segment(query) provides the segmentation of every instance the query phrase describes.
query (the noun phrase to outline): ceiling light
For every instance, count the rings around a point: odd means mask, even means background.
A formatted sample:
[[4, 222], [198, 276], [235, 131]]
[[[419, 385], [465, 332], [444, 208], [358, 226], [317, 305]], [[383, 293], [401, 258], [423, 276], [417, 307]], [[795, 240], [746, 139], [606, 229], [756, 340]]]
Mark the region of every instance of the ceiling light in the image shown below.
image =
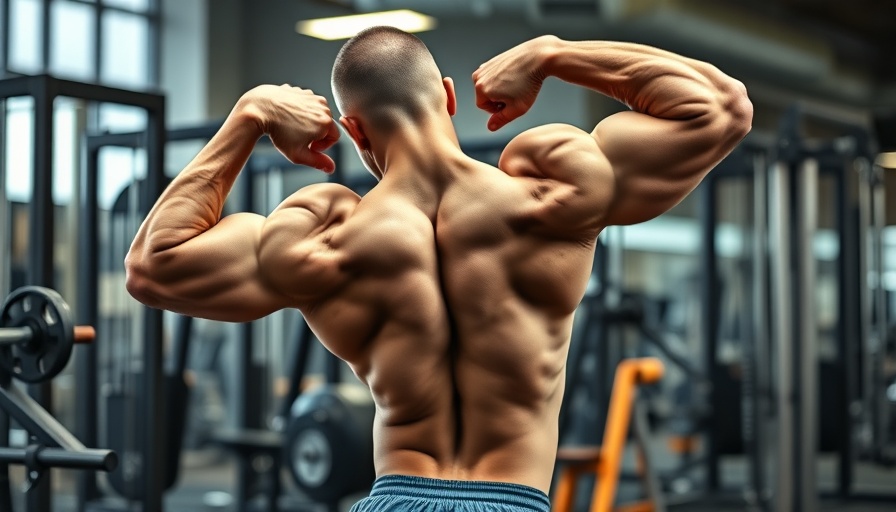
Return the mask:
[[299, 21], [296, 25], [296, 32], [320, 39], [330, 40], [346, 39], [352, 37], [363, 30], [375, 26], [392, 26], [408, 32], [420, 32], [435, 29], [437, 22], [435, 18], [407, 9], [352, 15]]
[[876, 163], [881, 167], [888, 169], [896, 169], [896, 152], [885, 152], [878, 155]]

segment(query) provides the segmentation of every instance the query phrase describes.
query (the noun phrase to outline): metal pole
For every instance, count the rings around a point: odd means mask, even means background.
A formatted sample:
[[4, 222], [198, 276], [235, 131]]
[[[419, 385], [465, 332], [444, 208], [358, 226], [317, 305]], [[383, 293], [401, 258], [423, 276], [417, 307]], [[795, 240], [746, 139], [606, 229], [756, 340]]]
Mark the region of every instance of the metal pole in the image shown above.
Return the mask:
[[[77, 315], [78, 323], [96, 326], [99, 322], [98, 300], [99, 289], [98, 175], [98, 164], [99, 152], [98, 148], [88, 147], [86, 151], [86, 164], [80, 175], [81, 189], [78, 244], [78, 304]], [[80, 439], [88, 446], [97, 446], [98, 418], [98, 354], [96, 344], [90, 344], [79, 348], [75, 353], [76, 369], [76, 400], [78, 413], [76, 421], [76, 431]], [[100, 497], [95, 472], [83, 471], [78, 473], [77, 490], [78, 512], [85, 512], [87, 502]]]
[[[104, 1], [97, 1], [97, 4], [93, 10], [94, 32], [94, 37], [91, 57], [93, 62], [94, 67], [92, 79], [97, 83], [101, 83], [102, 79], [102, 71], [101, 67], [103, 64], [102, 51], [105, 41], [103, 26], [103, 14], [104, 10], [103, 5]], [[90, 105], [88, 108], [89, 126], [92, 131], [98, 131], [99, 127], [99, 105]]]
[[[163, 391], [163, 341], [164, 335], [162, 311], [144, 306], [144, 333], [143, 344], [144, 366], [142, 373], [145, 379], [144, 386], [143, 420], [151, 419], [157, 425], [166, 425], [166, 415]], [[165, 428], [145, 428], [142, 450], [144, 475], [143, 490], [144, 501], [142, 512], [162, 512], [165, 475], [164, 450], [160, 450], [167, 442]], [[165, 126], [164, 101], [158, 110], [149, 112], [147, 124], [147, 172], [146, 185], [141, 198], [142, 202], [140, 210], [143, 214], [147, 213], [164, 190], [164, 176]]]
[[147, 48], [148, 54], [147, 58], [148, 68], [147, 82], [156, 86], [159, 84], [161, 65], [161, 0], [148, 0], [147, 7], [149, 14], [151, 28], [148, 34], [149, 39]]
[[[236, 391], [234, 405], [237, 430], [251, 429], [257, 425], [259, 418], [253, 417], [251, 403], [250, 389], [256, 389], [252, 385], [254, 365], [254, 324], [250, 322], [239, 324], [239, 333], [237, 341], [237, 349], [234, 353], [236, 369], [234, 383]], [[236, 510], [242, 512], [247, 510], [248, 502], [251, 495], [251, 487], [254, 477], [252, 462], [248, 457], [238, 457], [237, 464], [237, 483], [234, 492], [234, 500], [236, 504]], [[254, 185], [255, 175], [245, 168], [240, 178], [239, 199], [239, 210], [249, 212], [253, 211], [254, 201]]]
[[[717, 207], [716, 188], [718, 181], [710, 174], [700, 187], [699, 217], [701, 229], [700, 264], [702, 270], [700, 283], [702, 308], [701, 321], [701, 335], [705, 352], [705, 374], [713, 381], [708, 391], [707, 399], [713, 410], [718, 410], [716, 386], [714, 380], [716, 362], [719, 307], [719, 297], [717, 269], [716, 239], [717, 219], [716, 213]], [[706, 471], [707, 487], [709, 491], [718, 491], [720, 486], [718, 443], [718, 428], [714, 417], [711, 413], [705, 419], [706, 455], [707, 466]]]
[[[34, 119], [32, 197], [29, 206], [28, 283], [53, 288], [54, 284], [54, 247], [55, 235], [54, 208], [52, 192], [53, 178], [53, 106], [56, 93], [49, 80], [36, 81], [32, 91], [34, 100]], [[27, 493], [26, 510], [33, 512], [50, 512], [51, 475], [47, 474]], [[42, 406], [51, 412], [52, 396], [52, 383], [42, 383], [28, 386], [29, 393]]]
[[[11, 485], [9, 477], [9, 468], [7, 463], [0, 463], [0, 510], [8, 511], [12, 511], [12, 504]], [[0, 448], [6, 448], [9, 444], [10, 418], [7, 412], [2, 408], [0, 408]], [[0, 388], [10, 385], [11, 376], [3, 370], [0, 370]]]
[[776, 355], [777, 385], [776, 394], [778, 415], [777, 450], [778, 466], [775, 508], [779, 512], [792, 512], [794, 503], [793, 491], [794, 465], [792, 448], [794, 444], [794, 424], [791, 339], [793, 328], [792, 286], [790, 271], [790, 211], [788, 207], [790, 184], [788, 166], [779, 162], [772, 167], [769, 182], [770, 264], [772, 281], [771, 292], [773, 339]]
[[799, 333], [794, 355], [794, 371], [798, 386], [797, 403], [799, 411], [796, 417], [794, 438], [798, 445], [798, 506], [794, 510], [818, 511], [816, 478], [818, 435], [818, 361], [816, 303], [816, 269], [813, 245], [818, 219], [818, 162], [812, 158], [803, 161], [797, 170], [797, 184], [793, 191], [797, 194], [798, 220], [797, 258], [799, 287], [798, 313]]
[[855, 341], [861, 339], [861, 328], [859, 320], [859, 283], [860, 237], [856, 230], [857, 224], [852, 200], [856, 174], [850, 161], [849, 165], [835, 173], [837, 217], [837, 229], [839, 240], [838, 283], [838, 321], [837, 326], [838, 352], [842, 367], [841, 382], [842, 390], [837, 421], [839, 426], [838, 489], [841, 498], [846, 498], [850, 495], [854, 476], [853, 465], [854, 458], [853, 433], [855, 415], [853, 405], [856, 396], [858, 372], [858, 356], [861, 352], [861, 344]]
[[[595, 340], [599, 347], [596, 359], [596, 372], [600, 385], [596, 391], [599, 410], [605, 419], [608, 413], [615, 369], [622, 356], [623, 334], [619, 328], [610, 329], [610, 323], [601, 317], [600, 337]], [[605, 230], [607, 243], [605, 247], [606, 265], [606, 273], [602, 284], [600, 300], [605, 310], [612, 310], [617, 308], [621, 302], [624, 285], [624, 226], [610, 226]], [[602, 425], [607, 422], [603, 420]]]
[[769, 328], [768, 307], [770, 295], [768, 275], [768, 223], [768, 171], [765, 156], [756, 154], [753, 158], [754, 179], [753, 184], [753, 249], [752, 266], [753, 322], [751, 346], [752, 356], [746, 363], [745, 367], [749, 367], [752, 384], [752, 394], [746, 401], [752, 401], [750, 461], [751, 480], [754, 504], [761, 510], [767, 510], [766, 454], [766, 419], [769, 413], [769, 406], [767, 392], [770, 388], [769, 377], [770, 358], [768, 353], [769, 343]]
[[886, 352], [888, 323], [887, 319], [886, 294], [884, 287], [884, 260], [883, 231], [886, 220], [883, 168], [867, 164], [869, 171], [869, 183], [871, 199], [871, 224], [869, 228], [870, 241], [869, 245], [871, 265], [871, 273], [874, 277], [874, 288], [872, 292], [873, 322], [872, 340], [873, 348], [873, 366], [871, 370], [873, 384], [871, 389], [874, 449], [875, 453], [881, 455], [887, 451], [887, 439], [890, 434], [889, 412], [891, 407], [886, 396], [886, 367], [887, 363]]
[[41, 34], [42, 40], [42, 64], [41, 69], [45, 74], [49, 71], [51, 40], [51, 1], [49, 0], [41, 0], [42, 6], [42, 17], [41, 15], [42, 30]]
[[[5, 0], [0, 0], [0, 27], [3, 27], [0, 31], [0, 76], [5, 75], [8, 69], [9, 55], [10, 29], [10, 14], [9, 1]], [[4, 153], [0, 150], [0, 155], [4, 155]]]
[[7, 101], [3, 98], [0, 102], [0, 296], [5, 297], [10, 293], [10, 258], [11, 244], [9, 239], [11, 230], [10, 206], [7, 195], [6, 184], [6, 161], [7, 107]]
[[873, 446], [873, 415], [874, 403], [872, 397], [874, 359], [874, 351], [872, 343], [873, 331], [873, 315], [872, 294], [869, 284], [872, 250], [871, 246], [872, 200], [871, 188], [869, 184], [871, 170], [867, 161], [863, 158], [856, 158], [855, 165], [858, 176], [857, 199], [859, 244], [858, 245], [860, 251], [858, 280], [859, 294], [860, 350], [858, 374], [860, 379], [859, 393], [861, 406], [862, 430], [872, 429], [871, 436], [858, 436], [862, 439], [861, 450], [866, 451]]
[[[0, 101], [0, 295], [5, 298], [9, 292], [10, 247], [9, 238], [11, 223], [9, 216], [9, 206], [6, 189], [6, 154], [7, 102], [5, 98]], [[0, 52], [0, 70], [5, 74], [8, 53], [9, 27], [9, 8], [7, 0], [2, 0], [2, 16], [4, 31], [0, 36], [2, 48]], [[12, 506], [8, 468], [8, 464], [0, 464], [0, 508], [11, 510]], [[9, 441], [10, 422], [9, 417], [5, 411], [0, 408], [0, 448], [7, 446]], [[4, 384], [11, 377], [0, 370], [0, 384]]]

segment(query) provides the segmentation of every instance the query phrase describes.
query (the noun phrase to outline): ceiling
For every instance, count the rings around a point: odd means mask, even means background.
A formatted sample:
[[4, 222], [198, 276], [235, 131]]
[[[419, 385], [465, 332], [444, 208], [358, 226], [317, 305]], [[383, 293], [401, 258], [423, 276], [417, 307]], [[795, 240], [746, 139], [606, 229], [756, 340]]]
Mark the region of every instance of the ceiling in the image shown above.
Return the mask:
[[413, 8], [438, 16], [458, 18], [482, 16], [483, 8], [492, 15], [514, 13], [541, 30], [572, 38], [589, 37], [596, 32], [667, 48], [713, 62], [724, 62], [742, 75], [772, 86], [841, 104], [880, 110], [896, 109], [896, 0], [452, 0], [314, 0], [346, 12], [396, 8]]
[[838, 61], [846, 65], [858, 66], [879, 81], [896, 81], [896, 1], [890, 0], [721, 0], [726, 4], [792, 25], [796, 30], [810, 34], [828, 42], [835, 51]]

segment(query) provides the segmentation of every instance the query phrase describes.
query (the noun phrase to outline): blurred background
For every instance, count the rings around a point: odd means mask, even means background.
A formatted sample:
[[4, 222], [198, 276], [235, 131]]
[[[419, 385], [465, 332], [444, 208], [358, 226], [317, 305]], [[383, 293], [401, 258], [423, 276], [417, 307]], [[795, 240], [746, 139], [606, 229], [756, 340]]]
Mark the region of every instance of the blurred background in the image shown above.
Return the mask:
[[[754, 106], [753, 132], [698, 190], [669, 213], [642, 225], [608, 229], [600, 238], [591, 285], [576, 320], [561, 428], [562, 446], [600, 444], [607, 422], [624, 421], [634, 435], [617, 441], [622, 467], [597, 469], [597, 480], [617, 482], [616, 503], [640, 503], [644, 510], [893, 510], [896, 506], [896, 336], [890, 325], [896, 314], [896, 182], [896, 3], [885, 0], [315, 0], [0, 0], [0, 298], [30, 283], [57, 289], [79, 321], [97, 326], [96, 343], [74, 349], [75, 356], [60, 374], [3, 387], [24, 390], [89, 447], [114, 449], [122, 462], [111, 474], [53, 469], [31, 484], [23, 466], [10, 465], [10, 492], [0, 492], [16, 510], [345, 510], [369, 488], [369, 402], [358, 398], [355, 378], [316, 343], [297, 311], [284, 311], [249, 325], [220, 324], [149, 311], [133, 301], [124, 288], [123, 257], [150, 203], [214, 133], [242, 93], [258, 84], [295, 84], [331, 99], [330, 70], [344, 39], [364, 23], [401, 24], [425, 41], [445, 76], [454, 77], [459, 102], [455, 125], [467, 154], [495, 164], [506, 141], [527, 128], [561, 121], [587, 130], [624, 106], [597, 93], [549, 78], [531, 112], [494, 134], [485, 128], [488, 115], [475, 107], [471, 75], [481, 63], [523, 41], [546, 33], [573, 40], [602, 39], [647, 43], [710, 63], [745, 83]], [[235, 188], [226, 210], [267, 213], [292, 191], [328, 177], [288, 163], [262, 140]], [[618, 362], [636, 357], [656, 357], [666, 366], [662, 380], [642, 387], [625, 418], [607, 417]], [[333, 150], [339, 180], [362, 194], [374, 185], [346, 136]], [[14, 449], [43, 440], [12, 420], [8, 444]], [[596, 487], [584, 476], [572, 507], [584, 511]], [[15, 420], [14, 401], [2, 399], [2, 408]], [[381, 18], [343, 18], [380, 13]]]

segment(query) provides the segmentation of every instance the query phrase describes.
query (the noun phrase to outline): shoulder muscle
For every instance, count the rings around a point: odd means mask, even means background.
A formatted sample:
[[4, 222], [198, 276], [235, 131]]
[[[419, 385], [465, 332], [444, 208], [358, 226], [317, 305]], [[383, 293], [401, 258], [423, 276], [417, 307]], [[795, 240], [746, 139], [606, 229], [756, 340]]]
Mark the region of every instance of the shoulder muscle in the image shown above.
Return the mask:
[[351, 215], [360, 199], [354, 192], [341, 185], [326, 183], [305, 187], [286, 198], [268, 217], [263, 228], [259, 254], [263, 273], [271, 285], [304, 304], [315, 301], [329, 294], [341, 281], [343, 277], [340, 267], [339, 252], [331, 250], [329, 243], [333, 230], [342, 225]]
[[609, 164], [591, 135], [573, 126], [561, 124], [550, 124], [526, 131], [514, 138], [507, 146], [501, 156], [499, 167], [509, 175], [530, 180], [533, 187], [540, 190], [536, 195], [541, 204], [539, 213], [548, 229], [573, 235], [596, 235], [601, 226], [601, 219], [612, 197], [613, 177]]

